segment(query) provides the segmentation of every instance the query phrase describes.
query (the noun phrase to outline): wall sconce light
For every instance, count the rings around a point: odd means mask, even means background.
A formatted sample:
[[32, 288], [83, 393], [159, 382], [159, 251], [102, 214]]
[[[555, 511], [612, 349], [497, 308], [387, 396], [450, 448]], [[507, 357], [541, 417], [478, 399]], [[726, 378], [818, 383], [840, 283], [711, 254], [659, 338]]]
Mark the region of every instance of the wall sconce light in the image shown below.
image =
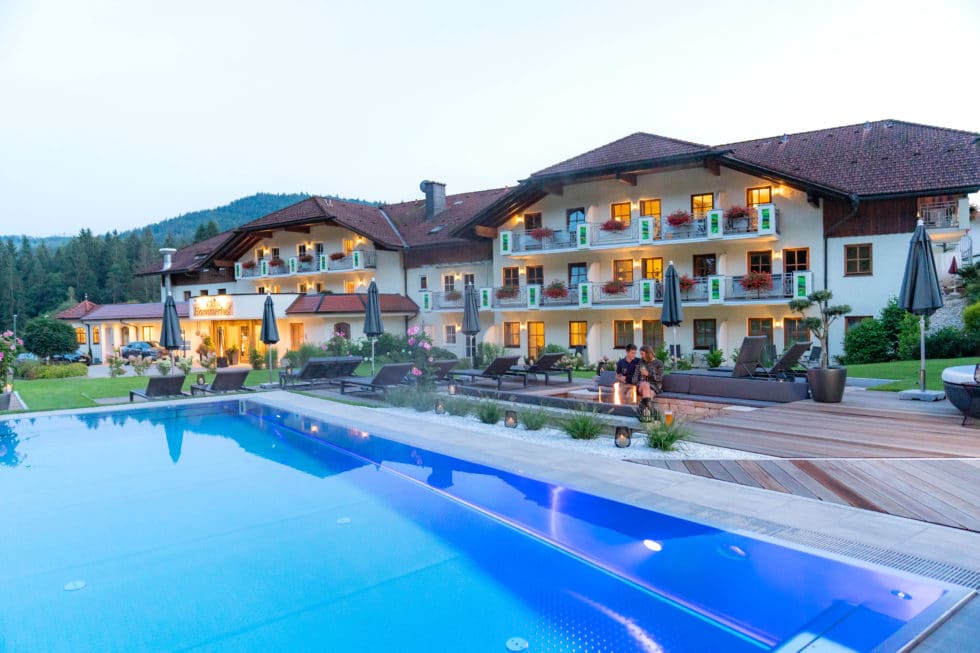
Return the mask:
[[630, 428], [626, 426], [616, 426], [614, 440], [616, 448], [627, 448], [631, 446], [631, 440], [632, 432]]
[[774, 261], [777, 260], [781, 260], [782, 257], [781, 252], [777, 251], [772, 253], [772, 258]]
[[519, 223], [523, 223], [525, 221], [524, 220], [523, 216], [519, 215], [518, 215], [514, 217], [515, 222]]
[[520, 329], [523, 331], [527, 329], [527, 325], [525, 322], [521, 322], [520, 325]]
[[445, 407], [445, 403], [443, 399], [440, 398], [436, 400], [434, 408], [434, 412], [440, 415], [445, 414], [446, 410]]
[[634, 260], [633, 263], [633, 267], [635, 267], [637, 268], [641, 266], [641, 261], [639, 260]]
[[452, 379], [448, 384], [448, 393], [451, 397], [457, 395], [458, 391], [458, 383]]
[[782, 328], [783, 324], [781, 320], [774, 320], [773, 324], [774, 328]]
[[516, 428], [518, 423], [516, 411], [512, 410], [506, 410], [505, 413], [504, 423], [505, 427], [510, 428]]

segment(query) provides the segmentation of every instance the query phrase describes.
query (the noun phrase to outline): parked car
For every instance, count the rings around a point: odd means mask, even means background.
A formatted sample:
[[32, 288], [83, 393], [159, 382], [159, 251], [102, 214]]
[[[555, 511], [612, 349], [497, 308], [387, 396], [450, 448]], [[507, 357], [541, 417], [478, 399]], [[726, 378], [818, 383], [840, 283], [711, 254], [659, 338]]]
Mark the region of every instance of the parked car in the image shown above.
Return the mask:
[[58, 363], [64, 362], [65, 363], [75, 363], [80, 362], [90, 366], [91, 362], [91, 358], [87, 354], [76, 352], [72, 352], [64, 354], [54, 355], [51, 358], [51, 362]]
[[16, 355], [16, 359], [18, 362], [25, 361], [37, 361], [38, 357], [34, 354], [29, 352], [23, 352]]
[[151, 341], [134, 341], [122, 347], [120, 351], [122, 358], [127, 359], [132, 356], [144, 357], [148, 357], [156, 361], [166, 350], [160, 347], [158, 343]]

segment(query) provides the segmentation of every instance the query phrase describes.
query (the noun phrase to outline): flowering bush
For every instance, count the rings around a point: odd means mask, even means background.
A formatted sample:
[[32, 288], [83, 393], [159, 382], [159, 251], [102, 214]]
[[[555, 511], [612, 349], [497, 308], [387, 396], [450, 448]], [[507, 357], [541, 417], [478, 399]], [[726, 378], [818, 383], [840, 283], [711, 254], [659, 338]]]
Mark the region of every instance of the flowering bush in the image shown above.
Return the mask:
[[627, 290], [627, 285], [624, 281], [618, 280], [613, 280], [605, 283], [602, 287], [603, 292], [606, 294], [624, 294]]
[[564, 281], [557, 279], [554, 280], [544, 289], [543, 294], [547, 297], [553, 299], [563, 299], [568, 297], [569, 291]]
[[126, 371], [124, 367], [125, 360], [117, 353], [112, 353], [107, 358], [107, 362], [109, 366], [110, 377], [115, 378], [118, 376], [124, 375]]
[[541, 227], [529, 230], [528, 233], [532, 238], [539, 239], [547, 238], [553, 236], [555, 232], [553, 229], [545, 227]]
[[740, 278], [739, 282], [741, 287], [746, 290], [751, 290], [760, 291], [773, 289], [773, 280], [771, 274], [766, 272], [750, 272]]
[[343, 259], [346, 255], [342, 252], [334, 252], [329, 255], [330, 260], [336, 261], [339, 260]]
[[343, 331], [336, 331], [333, 336], [325, 343], [320, 346], [321, 350], [328, 355], [333, 357], [348, 356], [352, 354], [351, 341]]
[[425, 331], [419, 326], [412, 326], [407, 331], [407, 341], [410, 360], [414, 364], [410, 372], [415, 381], [416, 389], [420, 392], [431, 392], [436, 385], [431, 366], [433, 359], [431, 352], [433, 347], [431, 339]]
[[514, 298], [518, 296], [519, 292], [519, 286], [503, 286], [497, 288], [495, 292], [496, 298], [501, 299]]
[[255, 261], [249, 260], [250, 261], [246, 261], [241, 264], [242, 269], [251, 270], [249, 269], [253, 269], [257, 266], [256, 265]]
[[673, 212], [667, 216], [667, 220], [670, 225], [676, 227], [686, 225], [692, 222], [693, 219], [690, 213], [682, 209]]
[[457, 290], [450, 290], [445, 292], [443, 296], [446, 301], [453, 302], [459, 301], [462, 297], [462, 293]]
[[276, 257], [278, 258], [272, 258], [269, 262], [269, 266], [274, 267], [279, 267], [284, 265], [284, 260], [280, 258]]
[[752, 218], [756, 216], [756, 211], [754, 207], [734, 205], [726, 209], [723, 215], [725, 220], [728, 220], [744, 218]]
[[12, 331], [7, 330], [0, 335], [0, 386], [6, 385], [9, 372], [12, 367], [20, 348], [23, 347], [23, 340], [19, 338], [15, 338]]
[[695, 280], [686, 274], [682, 274], [678, 279], [680, 288], [682, 292], [687, 292], [694, 288], [696, 284]]
[[309, 254], [303, 254], [298, 257], [299, 262], [304, 263], [311, 263], [314, 259], [313, 255]]
[[615, 219], [610, 219], [600, 225], [600, 229], [603, 231], [612, 231], [617, 232], [626, 230], [629, 226], [629, 224], [623, 221]]

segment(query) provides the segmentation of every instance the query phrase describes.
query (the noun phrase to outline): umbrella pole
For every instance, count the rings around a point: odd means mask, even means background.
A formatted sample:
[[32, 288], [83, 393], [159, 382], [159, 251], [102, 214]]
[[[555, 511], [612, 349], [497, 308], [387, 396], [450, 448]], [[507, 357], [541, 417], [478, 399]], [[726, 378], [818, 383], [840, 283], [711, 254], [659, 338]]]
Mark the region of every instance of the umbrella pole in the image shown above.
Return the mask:
[[925, 349], [925, 315], [920, 315], [920, 389], [924, 394], [926, 387]]
[[673, 336], [673, 350], [671, 353], [671, 358], [673, 362], [673, 365], [676, 369], [677, 363], [677, 343], [676, 326], [672, 328]]
[[270, 387], [273, 383], [272, 359], [272, 353], [271, 346], [267, 345], [268, 355], [269, 380]]
[[371, 337], [371, 353], [372, 373], [372, 377], [375, 373], [375, 343], [376, 339]]

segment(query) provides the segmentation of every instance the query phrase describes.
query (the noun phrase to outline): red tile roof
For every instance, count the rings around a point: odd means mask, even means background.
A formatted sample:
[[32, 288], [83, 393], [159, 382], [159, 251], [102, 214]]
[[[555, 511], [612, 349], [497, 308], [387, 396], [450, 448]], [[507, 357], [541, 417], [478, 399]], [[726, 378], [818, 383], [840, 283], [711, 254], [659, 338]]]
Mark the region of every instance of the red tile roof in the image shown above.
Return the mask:
[[[145, 319], [162, 320], [163, 314], [163, 303], [129, 303], [127, 304], [112, 304], [100, 306], [83, 317], [87, 321], [104, 320], [128, 320]], [[185, 318], [189, 317], [189, 309], [188, 302], [176, 302], [178, 317]]]
[[722, 145], [719, 149], [733, 149], [726, 157], [756, 165], [851, 194], [867, 196], [961, 189], [980, 189], [980, 151], [977, 144], [979, 136], [975, 133], [892, 120], [871, 122]]
[[[172, 255], [172, 262], [168, 272], [175, 273], [191, 271], [199, 268], [209, 261], [210, 256], [217, 250], [226, 243], [235, 235], [235, 231], [227, 231], [207, 239], [180, 249]], [[162, 273], [162, 259], [136, 273], [138, 277], [142, 276]]]
[[[334, 294], [304, 295], [297, 298], [285, 311], [288, 315], [333, 313], [342, 314], [363, 314], [366, 309], [367, 294]], [[419, 306], [410, 298], [397, 294], [379, 293], [379, 302], [382, 313], [418, 313]]]
[[440, 244], [467, 243], [472, 241], [450, 237], [450, 235], [456, 228], [465, 223], [498, 199], [508, 193], [511, 188], [501, 188], [450, 195], [446, 196], [446, 209], [426, 221], [425, 216], [425, 203], [424, 199], [383, 206], [384, 211], [396, 226], [409, 246], [414, 247]]
[[242, 225], [238, 230], [244, 232], [257, 231], [306, 222], [332, 220], [384, 246], [398, 248], [404, 245], [402, 239], [382, 213], [376, 206], [314, 196], [295, 204]]
[[87, 299], [85, 299], [74, 306], [58, 313], [54, 316], [58, 319], [67, 320], [75, 320], [80, 319], [99, 306]]
[[533, 173], [531, 178], [580, 172], [587, 170], [634, 163], [649, 162], [654, 160], [714, 153], [711, 146], [640, 132], [625, 137]]

